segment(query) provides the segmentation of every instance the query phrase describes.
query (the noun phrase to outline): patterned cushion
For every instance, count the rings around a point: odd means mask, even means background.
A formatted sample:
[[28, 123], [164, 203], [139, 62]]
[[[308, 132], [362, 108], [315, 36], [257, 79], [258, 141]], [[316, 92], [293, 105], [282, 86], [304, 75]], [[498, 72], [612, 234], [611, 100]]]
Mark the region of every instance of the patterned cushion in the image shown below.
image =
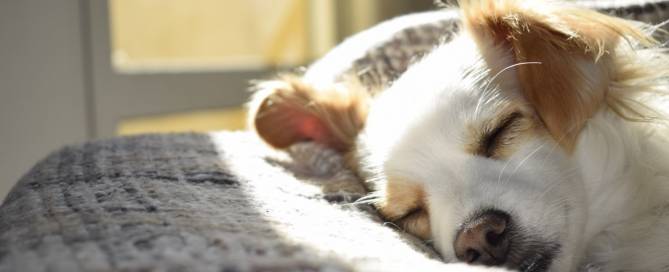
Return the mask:
[[[372, 91], [377, 90], [386, 86], [404, 72], [411, 63], [428, 52], [439, 43], [448, 42], [460, 28], [457, 11], [449, 10], [443, 10], [406, 15], [382, 23], [349, 38], [307, 69], [305, 80], [316, 85], [325, 85], [342, 80], [346, 76], [355, 76]], [[609, 14], [654, 25], [662, 23], [669, 20], [669, 0], [575, 0], [578, 4]], [[666, 37], [662, 31], [658, 31], [659, 39], [665, 41]], [[661, 26], [665, 31], [669, 31], [669, 24]]]

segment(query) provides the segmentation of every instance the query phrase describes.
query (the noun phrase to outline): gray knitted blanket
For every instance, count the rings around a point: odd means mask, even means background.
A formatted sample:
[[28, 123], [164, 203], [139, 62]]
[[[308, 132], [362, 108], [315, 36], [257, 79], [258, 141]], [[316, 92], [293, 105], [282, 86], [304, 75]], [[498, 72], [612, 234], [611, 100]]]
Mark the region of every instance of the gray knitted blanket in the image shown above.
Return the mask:
[[52, 154], [33, 168], [13, 190], [0, 210], [0, 271], [336, 271], [367, 270], [384, 271], [431, 270], [444, 264], [430, 259], [436, 256], [430, 248], [392, 227], [385, 227], [370, 206], [352, 203], [367, 192], [350, 171], [346, 170], [337, 154], [312, 144], [298, 144], [285, 153], [270, 150], [248, 133], [223, 132], [207, 134], [149, 135], [100, 141], [64, 148]]
[[[312, 144], [299, 144], [284, 152], [269, 149], [250, 133], [221, 132], [208, 134], [149, 135], [98, 141], [63, 148], [40, 162], [19, 181], [0, 208], [0, 271], [426, 271], [435, 270], [462, 271], [462, 266], [444, 264], [430, 247], [380, 219], [371, 207], [354, 202], [366, 193], [365, 188], [344, 165], [336, 153]], [[382, 24], [352, 37], [309, 68], [304, 76], [315, 84], [329, 84], [338, 80], [342, 74], [354, 74], [371, 88], [385, 86], [405, 70], [414, 59], [426, 53], [436, 44], [448, 40], [459, 27], [455, 12], [439, 11], [402, 17]], [[668, 1], [582, 1], [587, 5], [626, 17], [657, 23], [667, 19]]]

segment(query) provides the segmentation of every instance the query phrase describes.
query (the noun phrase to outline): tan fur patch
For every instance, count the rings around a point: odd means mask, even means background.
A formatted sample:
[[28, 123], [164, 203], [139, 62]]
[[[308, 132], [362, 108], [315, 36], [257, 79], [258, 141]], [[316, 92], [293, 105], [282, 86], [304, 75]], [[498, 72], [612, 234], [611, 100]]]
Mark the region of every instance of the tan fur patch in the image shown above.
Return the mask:
[[431, 234], [425, 192], [422, 185], [399, 178], [389, 178], [385, 187], [382, 191], [383, 193], [381, 201], [377, 205], [381, 214], [386, 218], [394, 222], [401, 228], [406, 231], [424, 239], [430, 238]]
[[250, 111], [249, 123], [264, 140], [271, 145], [278, 148], [284, 148], [299, 141], [315, 141], [343, 152], [348, 151], [352, 146], [358, 133], [364, 125], [369, 103], [369, 95], [363, 87], [350, 84], [333, 86], [323, 89], [315, 89], [310, 85], [302, 82], [300, 78], [295, 76], [284, 76], [277, 80], [264, 82], [258, 85], [259, 92], [254, 97]]
[[[611, 81], [612, 54], [622, 39], [630, 39], [638, 43], [648, 45], [653, 43], [652, 39], [627, 21], [598, 13], [595, 11], [563, 5], [554, 5], [539, 1], [520, 1], [514, 0], [498, 1], [464, 0], [459, 2], [463, 11], [466, 29], [479, 41], [486, 39], [510, 47], [517, 62], [539, 62], [541, 65], [522, 65], [517, 68], [519, 80], [523, 93], [536, 110], [547, 129], [561, 146], [570, 153], [573, 149], [578, 135], [586, 121], [607, 101], [606, 97]], [[488, 58], [498, 57], [487, 55]]]

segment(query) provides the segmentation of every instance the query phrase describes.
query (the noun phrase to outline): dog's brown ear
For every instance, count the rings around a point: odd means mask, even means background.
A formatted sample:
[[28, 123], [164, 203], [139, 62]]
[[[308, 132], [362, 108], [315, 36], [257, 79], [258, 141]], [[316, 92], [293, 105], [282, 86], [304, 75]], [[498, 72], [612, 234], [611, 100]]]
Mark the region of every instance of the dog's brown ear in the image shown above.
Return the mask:
[[[587, 119], [591, 117], [605, 101], [605, 97], [610, 86], [612, 57], [620, 41], [626, 39], [634, 43], [649, 44], [653, 41], [640, 30], [627, 21], [601, 14], [595, 11], [569, 6], [558, 6], [537, 0], [528, 1], [508, 0], [461, 0], [460, 4], [465, 27], [478, 43], [485, 58], [494, 58], [499, 57], [485, 54], [492, 51], [484, 47], [501, 46], [512, 52], [515, 63], [531, 62], [534, 64], [520, 65], [516, 67], [520, 87], [526, 99], [535, 109], [546, 127], [559, 144], [568, 151], [573, 150], [579, 133]], [[507, 67], [495, 67], [498, 71]], [[493, 59], [489, 59], [488, 63], [494, 63]]]
[[367, 112], [368, 98], [366, 91], [353, 85], [337, 85], [322, 89], [316, 89], [312, 86], [303, 82], [298, 76], [283, 76], [276, 80], [262, 82], [257, 85], [258, 91], [252, 100], [249, 118], [249, 124], [264, 141], [277, 148], [285, 148], [297, 142], [312, 141], [322, 144], [339, 151], [348, 151], [353, 144], [358, 133], [363, 127]]

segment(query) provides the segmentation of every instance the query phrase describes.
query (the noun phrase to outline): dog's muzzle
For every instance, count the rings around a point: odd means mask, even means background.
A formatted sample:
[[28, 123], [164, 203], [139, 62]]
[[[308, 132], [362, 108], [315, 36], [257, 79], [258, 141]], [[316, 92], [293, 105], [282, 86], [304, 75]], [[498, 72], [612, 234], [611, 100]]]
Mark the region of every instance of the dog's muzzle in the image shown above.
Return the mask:
[[475, 213], [461, 225], [457, 232], [453, 247], [458, 260], [471, 264], [506, 267], [526, 272], [547, 271], [554, 257], [559, 251], [559, 244], [524, 234], [514, 223], [511, 216], [505, 212], [493, 209], [487, 209]]

